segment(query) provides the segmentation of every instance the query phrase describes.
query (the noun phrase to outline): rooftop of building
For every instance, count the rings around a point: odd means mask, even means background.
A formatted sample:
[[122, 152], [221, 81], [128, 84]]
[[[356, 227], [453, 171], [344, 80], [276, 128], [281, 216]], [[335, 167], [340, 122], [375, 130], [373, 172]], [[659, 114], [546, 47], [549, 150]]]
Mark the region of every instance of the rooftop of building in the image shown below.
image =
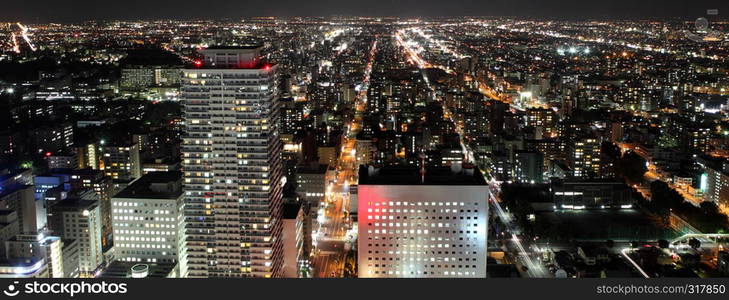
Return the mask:
[[19, 234], [12, 237], [7, 240], [9, 242], [37, 242], [43, 244], [52, 243], [56, 241], [60, 241], [62, 239], [58, 236], [48, 235], [42, 233], [40, 234]]
[[114, 198], [127, 198], [150, 199], [178, 199], [182, 194], [181, 184], [182, 176], [182, 172], [178, 171], [167, 171], [165, 172], [149, 172], [133, 182], [114, 196]]
[[74, 197], [70, 197], [63, 200], [58, 201], [50, 207], [54, 210], [68, 210], [91, 209], [95, 208], [98, 204], [98, 200], [93, 200], [83, 199]]
[[20, 183], [13, 183], [8, 185], [2, 186], [0, 186], [0, 198], [4, 197], [15, 192], [27, 189], [33, 189], [33, 186]]
[[137, 143], [132, 142], [128, 141], [118, 140], [114, 140], [112, 141], [107, 141], [101, 145], [102, 148], [107, 149], [119, 148], [124, 147], [124, 148], [128, 147], [132, 147], [137, 145]]
[[90, 168], [79, 169], [67, 168], [55, 168], [48, 171], [49, 175], [57, 176], [62, 175], [69, 175], [90, 176], [105, 176], [103, 171]]
[[[262, 54], [264, 46], [259, 44], [257, 45], [213, 45], [198, 51], [202, 56], [202, 58], [193, 60], [188, 66], [189, 69], [229, 69], [252, 70], [262, 70], [266, 71], [271, 70], [275, 67], [275, 64], [265, 61]], [[231, 62], [229, 55], [233, 55], [239, 60]], [[224, 58], [220, 62], [218, 58]]]
[[238, 65], [232, 66], [231, 65], [221, 66], [207, 65], [199, 61], [194, 61], [192, 64], [188, 65], [188, 69], [193, 69], [216, 70], [259, 70], [268, 71], [273, 69], [277, 65], [269, 62], [261, 61], [239, 63]]
[[612, 178], [576, 178], [556, 179], [556, 178], [551, 181], [552, 186], [567, 185], [608, 185], [627, 186], [623, 181]]
[[22, 277], [24, 275], [29, 275], [34, 273], [41, 269], [44, 259], [39, 257], [30, 257], [26, 258], [4, 258], [0, 259], [0, 271], [12, 271], [13, 275], [18, 277]]
[[299, 174], [325, 174], [328, 168], [328, 164], [301, 164], [296, 167], [296, 173]]
[[132, 268], [136, 266], [136, 268], [147, 266], [147, 275], [144, 277], [157, 278], [166, 278], [175, 273], [176, 263], [141, 263], [135, 262], [113, 261], [100, 275], [101, 278], [132, 278]]
[[0, 184], [7, 181], [12, 180], [18, 176], [28, 175], [32, 174], [30, 169], [19, 169], [15, 170], [5, 169], [0, 169]]
[[421, 177], [420, 167], [411, 166], [390, 166], [378, 168], [371, 166], [361, 166], [359, 172], [359, 185], [485, 185], [487, 184], [480, 170], [477, 166], [465, 166], [456, 165], [449, 167], [425, 167], [425, 176]]

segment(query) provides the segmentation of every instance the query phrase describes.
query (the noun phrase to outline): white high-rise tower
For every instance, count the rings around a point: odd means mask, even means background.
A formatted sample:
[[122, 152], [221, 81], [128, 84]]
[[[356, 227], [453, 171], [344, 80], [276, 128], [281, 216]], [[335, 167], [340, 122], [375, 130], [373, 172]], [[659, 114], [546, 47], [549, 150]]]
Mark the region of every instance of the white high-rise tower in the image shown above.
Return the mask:
[[278, 133], [279, 104], [276, 87], [276, 67], [262, 61], [261, 46], [249, 47], [211, 47], [201, 51], [205, 59], [195, 62], [193, 68], [184, 70], [182, 92], [184, 104], [185, 132], [182, 148], [183, 158], [187, 262], [188, 272], [182, 276], [194, 277], [277, 277], [280, 273], [282, 262], [281, 214], [283, 177], [281, 158], [282, 145]]

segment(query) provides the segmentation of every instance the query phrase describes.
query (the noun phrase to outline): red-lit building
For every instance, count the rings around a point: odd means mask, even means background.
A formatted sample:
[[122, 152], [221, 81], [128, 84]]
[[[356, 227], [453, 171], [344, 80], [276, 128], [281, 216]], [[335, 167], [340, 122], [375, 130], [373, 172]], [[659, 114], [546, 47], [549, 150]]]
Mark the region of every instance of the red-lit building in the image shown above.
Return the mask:
[[433, 167], [422, 170], [410, 167], [361, 168], [359, 176], [358, 221], [358, 266], [359, 278], [486, 278], [488, 204], [489, 188], [477, 167], [466, 168], [455, 165], [451, 167]]

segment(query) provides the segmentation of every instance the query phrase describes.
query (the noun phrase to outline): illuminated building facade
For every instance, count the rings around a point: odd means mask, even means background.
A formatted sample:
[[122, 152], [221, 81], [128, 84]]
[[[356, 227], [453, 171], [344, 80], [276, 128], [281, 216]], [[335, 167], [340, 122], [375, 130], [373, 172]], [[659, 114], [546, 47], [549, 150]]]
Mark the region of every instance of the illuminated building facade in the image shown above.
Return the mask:
[[111, 200], [114, 235], [115, 256], [116, 260], [131, 262], [176, 264], [183, 274], [186, 266], [177, 263], [181, 261], [184, 238], [183, 199], [181, 183], [181, 173], [177, 171], [170, 172], [150, 172], [134, 182], [114, 196]]
[[4, 242], [6, 250], [6, 256], [10, 258], [17, 259], [23, 258], [32, 260], [36, 259], [41, 260], [47, 265], [48, 275], [52, 278], [62, 278], [65, 276], [64, 271], [64, 264], [62, 251], [63, 243], [59, 237], [53, 236], [48, 236], [44, 234], [32, 235], [18, 235]]
[[279, 104], [276, 83], [276, 67], [262, 62], [261, 46], [248, 47], [212, 47], [201, 51], [205, 59], [195, 62], [193, 68], [184, 70], [182, 89], [186, 127], [182, 147], [183, 157], [185, 212], [187, 227], [187, 277], [280, 277], [282, 262], [282, 220], [281, 215], [283, 176], [283, 168], [281, 159], [282, 143], [278, 134], [279, 118]]
[[102, 225], [100, 208], [97, 200], [85, 200], [74, 198], [68, 198], [52, 205], [49, 209], [48, 221], [51, 232], [65, 240], [68, 239], [78, 240], [79, 246], [79, 271], [81, 277], [89, 277], [93, 276], [99, 271], [103, 261], [102, 242]]
[[358, 210], [358, 272], [360, 278], [486, 278], [487, 225], [489, 189], [478, 168], [440, 167], [426, 168], [423, 177], [417, 168], [395, 167], [378, 169], [362, 167], [360, 171]]
[[575, 143], [568, 146], [569, 152], [570, 165], [572, 169], [572, 176], [579, 178], [581, 177], [590, 178], [599, 177], [601, 166], [600, 162], [601, 142], [598, 138], [584, 138], [578, 139]]
[[721, 206], [725, 207], [729, 206], [729, 162], [722, 162], [721, 166], [712, 165], [708, 165], [704, 168], [705, 173], [701, 175], [700, 182], [700, 186], [703, 192], [704, 201], [709, 201]]
[[118, 143], [120, 144], [105, 145], [103, 148], [103, 155], [101, 159], [103, 163], [103, 169], [107, 176], [110, 176], [112, 179], [122, 181], [129, 181], [141, 177], [141, 167], [140, 160], [139, 145], [135, 143]]

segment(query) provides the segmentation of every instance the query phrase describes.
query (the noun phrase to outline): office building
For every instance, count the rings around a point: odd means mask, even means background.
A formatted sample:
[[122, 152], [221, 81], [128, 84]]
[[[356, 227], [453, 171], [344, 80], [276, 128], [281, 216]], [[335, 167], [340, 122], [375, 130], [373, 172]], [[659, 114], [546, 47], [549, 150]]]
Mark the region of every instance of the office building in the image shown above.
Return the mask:
[[719, 164], [705, 163], [704, 173], [700, 176], [700, 187], [703, 192], [704, 201], [709, 201], [722, 206], [729, 206], [729, 162], [724, 161]]
[[570, 210], [574, 209], [578, 210], [583, 209], [609, 209], [632, 208], [634, 202], [631, 196], [631, 189], [625, 183], [606, 179], [604, 180], [554, 180], [551, 185], [551, 190], [555, 209], [559, 209]]
[[75, 239], [62, 239], [62, 251], [63, 271], [64, 275], [63, 278], [78, 278], [80, 275], [80, 257], [81, 253], [79, 247], [79, 240]]
[[326, 181], [326, 176], [329, 165], [317, 164], [316, 163], [311, 165], [301, 165], [296, 167], [296, 179], [298, 196], [303, 200], [309, 202], [317, 202], [322, 200], [325, 195]]
[[18, 235], [8, 240], [4, 241], [5, 254], [7, 259], [34, 259], [43, 260], [47, 267], [50, 278], [64, 278], [64, 264], [62, 251], [63, 247], [63, 243], [59, 237], [42, 234], [34, 234], [32, 235]]
[[50, 274], [48, 265], [44, 259], [40, 258], [18, 258], [20, 259], [15, 259], [0, 261], [0, 278], [50, 278]]
[[57, 154], [52, 154], [46, 157], [46, 160], [48, 164], [48, 169], [71, 168], [76, 168], [78, 165], [77, 157], [76, 154], [71, 154], [55, 153]]
[[34, 189], [32, 185], [26, 185], [18, 183], [9, 185], [0, 190], [0, 209], [5, 210], [9, 210], [17, 212], [18, 224], [20, 233], [25, 233], [32, 234], [37, 233], [46, 226], [45, 208], [41, 201], [36, 201], [34, 194]]
[[451, 167], [433, 167], [422, 169], [406, 167], [385, 167], [380, 169], [362, 166], [359, 173], [358, 270], [359, 278], [484, 278], [486, 274], [487, 225], [489, 188], [478, 168], [455, 165]]
[[126, 182], [132, 181], [134, 179], [141, 177], [141, 169], [139, 145], [135, 143], [108, 143], [102, 147], [102, 152], [103, 154], [101, 158], [102, 167], [100, 167], [105, 173], [115, 181]]
[[516, 181], [526, 183], [543, 183], [543, 175], [544, 157], [543, 153], [534, 151], [516, 151], [514, 155], [515, 165], [515, 173], [514, 171]]
[[64, 123], [56, 126], [48, 126], [40, 127], [30, 132], [32, 141], [37, 148], [38, 151], [45, 153], [49, 156], [53, 154], [53, 152], [59, 151], [72, 146], [73, 142], [73, 124]]
[[112, 236], [111, 207], [111, 196], [115, 194], [117, 189], [113, 183], [111, 177], [106, 175], [103, 171], [88, 168], [84, 169], [77, 169], [69, 171], [70, 177], [69, 183], [72, 191], [84, 191], [84, 193], [92, 193], [95, 195], [94, 199], [98, 200], [100, 209], [102, 226], [102, 244], [105, 249], [111, 246]]
[[151, 172], [143, 176], [122, 190], [111, 199], [115, 260], [142, 263], [160, 263], [177, 264], [181, 271], [185, 274], [185, 267], [178, 264], [184, 254], [184, 240], [182, 176], [178, 170], [169, 172]]
[[138, 66], [128, 66], [122, 69], [121, 70], [121, 75], [120, 86], [123, 90], [134, 91], [139, 91], [154, 87], [174, 87], [179, 86], [181, 75], [181, 66]]
[[283, 206], [283, 223], [282, 227], [283, 247], [283, 277], [288, 278], [296, 278], [300, 277], [302, 267], [307, 265], [308, 259], [304, 254], [304, 244], [305, 240], [304, 223], [304, 211], [300, 203], [285, 203]]
[[585, 137], [583, 138], [579, 138], [575, 143], [568, 145], [568, 157], [573, 177], [582, 178], [595, 178], [600, 176], [600, 172], [601, 166], [600, 162], [601, 142], [599, 139], [591, 137]]
[[100, 148], [96, 144], [92, 143], [86, 144], [78, 144], [73, 147], [77, 157], [76, 160], [78, 164], [78, 168], [81, 169], [89, 168], [94, 169], [99, 169], [100, 152]]
[[53, 235], [58, 236], [65, 240], [68, 239], [78, 240], [79, 252], [79, 272], [81, 277], [85, 277], [94, 276], [101, 266], [103, 261], [101, 223], [100, 208], [97, 200], [84, 200], [76, 198], [68, 198], [52, 205], [49, 209], [48, 217], [50, 230]]

